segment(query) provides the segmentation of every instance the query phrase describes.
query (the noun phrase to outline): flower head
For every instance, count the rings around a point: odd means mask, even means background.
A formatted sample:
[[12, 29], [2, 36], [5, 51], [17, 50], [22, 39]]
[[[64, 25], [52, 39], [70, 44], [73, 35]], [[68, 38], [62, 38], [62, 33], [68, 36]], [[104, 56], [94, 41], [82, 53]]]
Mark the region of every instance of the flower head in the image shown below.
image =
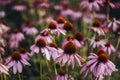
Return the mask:
[[65, 71], [61, 69], [61, 71], [60, 69], [58, 75], [55, 76], [54, 80], [69, 80], [67, 79], [71, 80], [75, 80], [74, 79], [70, 74], [69, 76], [66, 72], [65, 74]]
[[101, 77], [106, 76], [110, 76], [113, 71], [117, 71], [117, 69], [116, 69], [114, 64], [108, 59], [108, 56], [106, 52], [102, 50], [99, 50], [96, 54], [92, 53], [91, 54], [88, 58], [88, 61], [85, 63], [84, 63], [80, 72], [82, 73], [86, 73], [86, 75], [87, 75], [89, 71], [93, 73], [95, 77], [100, 79]]
[[6, 60], [6, 61], [8, 68], [9, 68], [13, 67], [13, 73], [16, 74], [17, 72], [20, 73], [22, 72], [22, 64], [25, 65], [30, 65], [26, 59], [22, 56], [21, 56], [20, 52], [16, 51], [12, 53], [12, 56], [9, 56]]
[[81, 56], [77, 54], [77, 46], [71, 41], [70, 41], [66, 43], [63, 47], [64, 52], [60, 53], [58, 57], [57, 59], [56, 57], [56, 62], [61, 63], [62, 63], [62, 67], [63, 66], [67, 63], [70, 67], [71, 65], [73, 69], [76, 61], [77, 61], [80, 66], [81, 64], [82, 57]]

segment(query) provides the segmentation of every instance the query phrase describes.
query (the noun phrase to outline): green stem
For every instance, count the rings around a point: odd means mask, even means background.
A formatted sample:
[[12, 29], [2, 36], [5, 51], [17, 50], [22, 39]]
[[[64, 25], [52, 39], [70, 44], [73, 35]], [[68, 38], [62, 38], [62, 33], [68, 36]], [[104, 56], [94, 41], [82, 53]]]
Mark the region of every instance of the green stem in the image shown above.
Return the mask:
[[[117, 50], [118, 50], [120, 43], [120, 37], [119, 37], [117, 42], [116, 49]], [[118, 54], [114, 55], [113, 60], [114, 62], [115, 60], [115, 59], [117, 55]]]
[[4, 78], [4, 80], [7, 80], [6, 74], [3, 74]]
[[48, 60], [46, 58], [46, 62], [47, 66], [51, 79], [52, 80], [53, 80], [53, 79], [50, 67]]
[[40, 80], [42, 80], [42, 60], [40, 58]]
[[55, 61], [54, 63], [54, 67], [55, 75], [57, 75], [57, 71]]
[[18, 76], [19, 80], [22, 80], [21, 77], [20, 73], [18, 73]]

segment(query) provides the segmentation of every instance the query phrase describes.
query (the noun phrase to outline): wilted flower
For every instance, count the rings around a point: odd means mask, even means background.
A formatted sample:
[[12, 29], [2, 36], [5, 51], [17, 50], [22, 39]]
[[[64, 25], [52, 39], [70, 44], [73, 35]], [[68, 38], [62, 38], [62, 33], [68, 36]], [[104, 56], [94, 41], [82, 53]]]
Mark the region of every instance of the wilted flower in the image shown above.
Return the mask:
[[70, 74], [69, 76], [66, 72], [65, 74], [65, 71], [61, 69], [58, 74], [58, 75], [55, 76], [54, 80], [74, 80], [74, 79]]
[[[81, 73], [85, 73], [85, 77], [87, 75], [89, 71], [93, 73], [96, 78], [96, 79], [101, 80], [103, 79], [103, 75], [104, 76], [111, 76], [111, 75], [113, 71], [117, 71], [117, 69], [116, 69], [114, 64], [109, 60], [106, 52], [102, 50], [101, 50], [96, 53], [98, 54], [93, 53], [92, 52], [88, 58], [88, 61], [85, 63], [84, 63], [80, 72]], [[101, 77], [102, 79], [100, 79]]]
[[14, 52], [13, 52], [12, 56], [9, 56], [6, 60], [6, 61], [8, 68], [14, 67], [13, 68], [13, 73], [16, 74], [17, 72], [20, 73], [22, 72], [22, 67], [23, 69], [22, 64], [25, 65], [30, 65], [26, 59], [22, 56], [21, 56], [20, 52], [16, 51]]
[[56, 57], [56, 63], [62, 63], [62, 67], [63, 66], [66, 64], [68, 64], [68, 66], [72, 66], [73, 69], [76, 62], [76, 60], [81, 67], [81, 60], [83, 59], [77, 52], [77, 46], [71, 41], [69, 41], [69, 42], [65, 44], [63, 48], [64, 52], [60, 53], [58, 57], [57, 59]]

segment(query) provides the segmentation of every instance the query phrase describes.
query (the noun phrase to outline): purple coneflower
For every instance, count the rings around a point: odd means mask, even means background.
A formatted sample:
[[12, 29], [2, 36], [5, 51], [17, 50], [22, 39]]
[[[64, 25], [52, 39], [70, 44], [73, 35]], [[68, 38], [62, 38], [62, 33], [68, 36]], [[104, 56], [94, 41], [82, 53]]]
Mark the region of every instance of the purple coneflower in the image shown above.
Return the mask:
[[0, 18], [4, 18], [6, 14], [5, 11], [1, 10], [0, 11]]
[[111, 30], [116, 31], [119, 25], [120, 25], [120, 21], [119, 21], [114, 18], [113, 19], [111, 22], [110, 20], [107, 27], [113, 29]]
[[114, 47], [110, 42], [106, 41], [105, 45], [101, 47], [101, 49], [107, 51], [109, 55], [112, 53], [114, 53], [116, 51]]
[[103, 5], [103, 0], [84, 0], [80, 3], [80, 7], [88, 9], [90, 11], [94, 10], [99, 11], [100, 9], [100, 5]]
[[26, 38], [24, 36], [23, 33], [19, 32], [18, 29], [14, 29], [14, 32], [9, 35], [10, 41], [16, 41], [20, 42]]
[[77, 53], [77, 46], [71, 41], [69, 41], [69, 42], [65, 44], [63, 48], [64, 52], [60, 53], [58, 57], [57, 59], [56, 57], [56, 63], [62, 63], [62, 67], [63, 66], [66, 64], [68, 64], [68, 66], [72, 66], [73, 69], [76, 61], [77, 61], [80, 66], [81, 64], [82, 57]]
[[103, 46], [105, 45], [105, 41], [100, 39], [99, 37], [93, 37], [93, 38], [88, 40], [90, 40], [90, 47], [92, 44], [93, 48]]
[[1, 21], [0, 22], [0, 35], [1, 35], [5, 33], [10, 30], [10, 28], [5, 22]]
[[20, 53], [23, 58], [27, 60], [29, 60], [31, 55], [29, 52], [27, 52], [25, 48], [20, 48]]
[[50, 59], [50, 53], [49, 52], [47, 43], [44, 38], [39, 38], [36, 42], [35, 40], [35, 44], [34, 44], [30, 47], [32, 56], [34, 53], [38, 53], [36, 54], [41, 53], [43, 54], [44, 57], [45, 55], [45, 59], [46, 57], [49, 61]]
[[8, 67], [9, 68], [13, 67], [13, 73], [16, 74], [17, 72], [20, 73], [22, 72], [22, 67], [23, 69], [22, 64], [25, 65], [29, 65], [30, 67], [30, 65], [26, 59], [24, 58], [22, 57], [24, 56], [21, 56], [20, 52], [16, 51], [14, 52], [13, 52], [12, 56], [10, 56], [6, 59], [7, 61], [6, 60]]
[[87, 75], [89, 71], [93, 73], [96, 78], [96, 79], [101, 80], [103, 79], [99, 79], [104, 77], [102, 76], [110, 76], [113, 71], [117, 71], [117, 69], [116, 69], [114, 64], [109, 60], [106, 52], [102, 50], [100, 50], [96, 53], [98, 54], [91, 53], [89, 57], [88, 56], [88, 61], [85, 63], [84, 63], [80, 72], [81, 73], [85, 73], [85, 77]]
[[22, 25], [22, 31], [26, 33], [26, 35], [34, 35], [38, 33], [38, 31], [35, 27], [35, 25], [31, 22], [32, 23], [28, 22]]
[[9, 71], [7, 67], [8, 66], [6, 66], [1, 63], [0, 64], [0, 74], [4, 73], [5, 74], [9, 74], [8, 71]]
[[57, 19], [57, 25], [59, 28], [63, 28], [64, 22], [65, 24], [65, 19], [61, 16], [60, 15]]
[[88, 28], [92, 30], [93, 30], [93, 31], [98, 33], [98, 35], [105, 35], [106, 32], [108, 32], [107, 28], [106, 28], [102, 26], [100, 21], [99, 20], [95, 20], [92, 25], [92, 26]]
[[20, 3], [15, 5], [12, 7], [13, 10], [18, 11], [23, 11], [27, 10], [27, 6], [24, 4]]
[[0, 4], [3, 5], [5, 5], [10, 3], [14, 0], [0, 0]]
[[54, 42], [53, 42], [49, 44], [50, 48], [49, 46], [48, 48], [50, 55], [53, 59], [55, 61], [59, 54], [63, 52], [63, 50], [57, 46], [58, 45]]
[[68, 21], [67, 20], [64, 24], [63, 29], [67, 31], [68, 32], [73, 31], [73, 29], [74, 27], [72, 23]]
[[51, 21], [48, 26], [48, 29], [46, 29], [52, 33], [50, 34], [58, 34], [58, 36], [61, 34], [65, 35], [65, 32], [67, 32], [63, 29], [58, 27], [56, 22], [55, 21]]
[[64, 70], [60, 70], [58, 74], [58, 75], [55, 76], [54, 80], [74, 80], [74, 78], [70, 75], [67, 74], [67, 72], [66, 74]]
[[36, 41], [41, 38], [44, 38], [45, 39], [47, 43], [52, 43], [54, 39], [48, 32], [49, 31], [44, 30], [42, 31], [41, 31], [39, 35], [35, 38], [35, 42]]

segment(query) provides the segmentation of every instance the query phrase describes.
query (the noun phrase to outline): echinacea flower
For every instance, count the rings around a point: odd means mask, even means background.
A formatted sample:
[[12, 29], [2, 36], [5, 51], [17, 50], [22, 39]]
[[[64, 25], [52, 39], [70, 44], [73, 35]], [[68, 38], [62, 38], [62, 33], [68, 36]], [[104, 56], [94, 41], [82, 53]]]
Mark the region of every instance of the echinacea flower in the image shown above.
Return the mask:
[[54, 42], [50, 43], [48, 48], [50, 55], [53, 59], [55, 61], [59, 54], [63, 52], [63, 50], [57, 46], [58, 45]]
[[92, 37], [94, 38], [88, 40], [90, 40], [90, 47], [92, 44], [93, 48], [94, 48], [98, 47], [103, 46], [105, 45], [105, 41], [100, 39], [99, 37]]
[[7, 43], [9, 44], [9, 48], [12, 49], [20, 47], [19, 46], [19, 42], [15, 40], [11, 40]]
[[101, 47], [101, 49], [107, 51], [109, 55], [112, 53], [114, 53], [116, 51], [114, 47], [110, 42], [106, 41], [105, 45]]
[[64, 52], [60, 53], [58, 57], [57, 59], [56, 57], [56, 63], [61, 63], [63, 67], [65, 64], [68, 64], [68, 66], [72, 66], [72, 68], [74, 68], [76, 61], [81, 67], [81, 60], [83, 59], [77, 52], [77, 46], [71, 41], [69, 41], [69, 42], [65, 44], [63, 48]]
[[64, 24], [63, 29], [67, 31], [68, 32], [73, 31], [73, 29], [74, 27], [72, 23], [68, 21], [67, 20]]
[[84, 43], [85, 45], [85, 40], [86, 40], [84, 36], [81, 32], [76, 32], [74, 36], [74, 38], [80, 43], [78, 44], [79, 43], [75, 44], [80, 46], [77, 47], [83, 47]]
[[24, 36], [23, 33], [19, 32], [18, 29], [14, 29], [14, 32], [9, 35], [10, 41], [16, 41], [20, 42], [26, 38]]
[[48, 26], [48, 29], [46, 30], [50, 31], [51, 34], [58, 34], [58, 36], [61, 34], [65, 35], [65, 32], [67, 32], [63, 29], [58, 27], [56, 22], [55, 21], [51, 21]]
[[113, 29], [111, 30], [116, 31], [119, 25], [120, 25], [120, 21], [115, 19], [114, 17], [113, 20], [108, 22], [108, 23], [107, 27]]
[[5, 5], [10, 3], [14, 0], [0, 0], [0, 4], [3, 5]]
[[39, 38], [36, 42], [35, 40], [35, 44], [34, 44], [30, 47], [32, 56], [34, 53], [38, 53], [36, 54], [41, 53], [43, 54], [43, 57], [44, 55], [46, 59], [50, 60], [50, 53], [49, 52], [47, 43], [44, 38]]
[[3, 65], [5, 64], [0, 63], [0, 74], [4, 73], [5, 74], [9, 74], [8, 71], [9, 71], [7, 67], [8, 66]]
[[105, 34], [107, 31], [108, 33], [107, 28], [103, 27], [103, 24], [102, 26], [100, 20], [95, 20], [92, 25], [93, 26], [89, 27], [90, 30], [94, 30], [93, 31], [98, 33], [98, 35], [105, 35]]
[[69, 76], [66, 72], [65, 74], [65, 71], [61, 69], [60, 71], [59, 69], [59, 73], [55, 76], [54, 80], [74, 80], [74, 79], [70, 74]]
[[0, 21], [0, 35], [4, 34], [5, 33], [11, 29], [9, 27], [5, 22], [1, 21]]
[[27, 22], [29, 23], [24, 23], [22, 26], [22, 31], [26, 33], [26, 35], [34, 35], [38, 33], [38, 31], [35, 27], [35, 25], [31, 22], [32, 23]]
[[94, 10], [99, 11], [100, 9], [100, 5], [103, 5], [103, 0], [83, 0], [82, 2], [81, 0], [80, 7], [82, 7], [84, 10], [84, 8], [89, 10], [90, 11]]
[[35, 42], [36, 41], [41, 38], [44, 38], [45, 39], [47, 43], [52, 43], [54, 39], [52, 36], [52, 35], [49, 34], [48, 31], [44, 30], [42, 31], [41, 31], [39, 35], [35, 38]]
[[6, 14], [5, 11], [1, 10], [0, 11], [0, 18], [4, 18]]
[[[100, 50], [96, 53], [98, 54], [93, 53], [92, 52], [88, 58], [88, 61], [85, 63], [84, 63], [80, 72], [81, 73], [85, 73], [85, 77], [87, 75], [89, 71], [93, 73], [96, 78], [96, 80], [102, 80], [104, 76], [111, 76], [111, 75], [113, 71], [117, 71], [117, 70], [114, 64], [109, 60], [106, 52], [102, 50]], [[99, 78], [103, 77], [102, 78], [102, 79]]]
[[20, 48], [20, 54], [24, 59], [29, 60], [31, 55], [29, 52], [27, 52], [25, 48]]
[[24, 56], [21, 56], [20, 52], [16, 51], [14, 52], [13, 52], [12, 56], [9, 56], [6, 60], [6, 61], [8, 68], [14, 67], [13, 68], [13, 72], [14, 74], [18, 73], [16, 72], [21, 73], [23, 68], [22, 66], [22, 64], [25, 65], [31, 66], [30, 65], [26, 59], [24, 58], [22, 57]]
[[27, 10], [27, 6], [24, 4], [20, 3], [15, 5], [12, 7], [13, 10], [18, 11], [23, 11]]
[[57, 25], [59, 28], [63, 28], [64, 22], [65, 24], [65, 19], [61, 16], [60, 15], [57, 19]]

